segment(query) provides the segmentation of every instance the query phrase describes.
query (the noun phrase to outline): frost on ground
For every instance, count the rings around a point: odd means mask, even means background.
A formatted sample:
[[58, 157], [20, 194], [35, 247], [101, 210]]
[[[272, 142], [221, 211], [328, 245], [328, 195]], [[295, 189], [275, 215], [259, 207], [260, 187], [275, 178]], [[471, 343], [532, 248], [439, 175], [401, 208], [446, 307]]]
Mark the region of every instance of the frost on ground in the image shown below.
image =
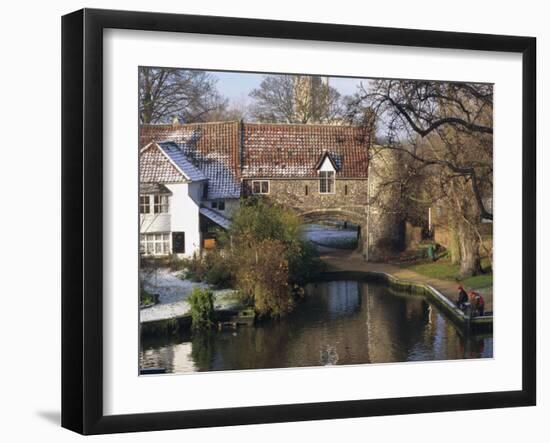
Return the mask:
[[[146, 322], [162, 320], [183, 316], [190, 310], [189, 303], [186, 301], [195, 287], [205, 288], [209, 288], [209, 284], [180, 279], [181, 271], [173, 271], [167, 269], [158, 269], [154, 272], [143, 275], [143, 287], [149, 294], [159, 294], [159, 303], [151, 307], [140, 309], [140, 322]], [[235, 307], [237, 304], [233, 296], [235, 291], [231, 289], [226, 289], [222, 290], [212, 290], [215, 298], [215, 309], [227, 309]]]
[[357, 240], [357, 230], [353, 229], [341, 229], [323, 225], [312, 224], [304, 225], [303, 232], [304, 238], [308, 240], [321, 245], [337, 247], [351, 244]]

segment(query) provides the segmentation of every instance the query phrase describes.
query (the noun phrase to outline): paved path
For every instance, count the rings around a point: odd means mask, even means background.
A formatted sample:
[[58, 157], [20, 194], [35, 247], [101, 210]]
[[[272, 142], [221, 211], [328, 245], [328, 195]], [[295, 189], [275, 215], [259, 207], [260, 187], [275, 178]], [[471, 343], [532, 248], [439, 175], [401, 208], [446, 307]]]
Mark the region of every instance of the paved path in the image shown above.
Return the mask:
[[[384, 273], [390, 274], [398, 279], [410, 282], [428, 284], [436, 289], [448, 298], [451, 302], [455, 302], [458, 292], [458, 283], [450, 281], [427, 277], [410, 270], [391, 264], [366, 262], [360, 254], [354, 251], [319, 246], [322, 260], [327, 263], [329, 271], [366, 271]], [[482, 293], [486, 304], [486, 311], [493, 311], [493, 297], [492, 293]]]

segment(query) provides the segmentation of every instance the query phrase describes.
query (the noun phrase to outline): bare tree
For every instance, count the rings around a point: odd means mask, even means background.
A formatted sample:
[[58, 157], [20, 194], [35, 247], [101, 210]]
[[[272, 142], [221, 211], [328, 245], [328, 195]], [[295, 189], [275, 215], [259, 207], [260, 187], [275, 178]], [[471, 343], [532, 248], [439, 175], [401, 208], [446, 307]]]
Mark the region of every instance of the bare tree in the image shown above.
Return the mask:
[[333, 123], [339, 121], [342, 115], [342, 104], [341, 95], [335, 88], [331, 87], [318, 76], [274, 75], [269, 75], [264, 77], [259, 87], [250, 92], [250, 97], [254, 100], [251, 111], [251, 116], [256, 120], [263, 122], [303, 123]]
[[208, 72], [181, 69], [142, 67], [139, 71], [139, 108], [140, 122], [144, 124], [151, 123], [168, 123], [176, 117], [183, 122], [197, 122], [210, 120], [209, 116], [226, 108], [227, 102], [219, 93], [216, 88], [216, 79]]
[[400, 151], [411, 159], [412, 171], [429, 172], [424, 182], [432, 200], [444, 201], [451, 210], [451, 222], [458, 235], [460, 250], [461, 276], [478, 274], [481, 270], [479, 249], [481, 242], [478, 228], [482, 218], [492, 220], [492, 212], [486, 205], [487, 197], [492, 195], [492, 133], [493, 85], [464, 83], [446, 83], [422, 81], [377, 80], [362, 88], [352, 101], [348, 103], [348, 116], [357, 115], [357, 108], [368, 106], [378, 115], [378, 128], [386, 131], [387, 148]]
[[[484, 191], [492, 190], [492, 142], [493, 124], [492, 120], [493, 98], [493, 88], [490, 84], [448, 83], [421, 81], [378, 80], [371, 83], [369, 88], [362, 86], [361, 90], [352, 101], [348, 103], [348, 116], [355, 114], [358, 107], [368, 105], [385, 122], [389, 147], [404, 150], [417, 161], [428, 164], [439, 165], [450, 170], [454, 174], [466, 177], [471, 185], [475, 200], [483, 218], [492, 220], [492, 212], [485, 207]], [[421, 155], [413, 149], [404, 148], [395, 141], [413, 141], [412, 146], [416, 145], [416, 136], [424, 137], [436, 133], [444, 142], [445, 149], [439, 151], [437, 155]], [[473, 155], [466, 155], [464, 141], [466, 137], [477, 146]]]

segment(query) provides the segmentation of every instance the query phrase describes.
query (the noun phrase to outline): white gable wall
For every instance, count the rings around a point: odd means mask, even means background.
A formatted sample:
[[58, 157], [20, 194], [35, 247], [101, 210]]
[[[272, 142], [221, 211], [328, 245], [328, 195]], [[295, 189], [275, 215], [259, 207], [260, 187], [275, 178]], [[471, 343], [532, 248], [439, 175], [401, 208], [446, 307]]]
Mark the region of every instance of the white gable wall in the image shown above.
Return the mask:
[[327, 157], [325, 157], [319, 169], [319, 171], [331, 171], [335, 172], [335, 170], [330, 160], [327, 155]]
[[185, 232], [185, 256], [191, 257], [194, 252], [200, 250], [199, 208], [198, 204], [193, 199], [200, 190], [200, 182], [195, 183], [164, 184], [172, 193], [170, 201], [171, 229], [172, 232]]

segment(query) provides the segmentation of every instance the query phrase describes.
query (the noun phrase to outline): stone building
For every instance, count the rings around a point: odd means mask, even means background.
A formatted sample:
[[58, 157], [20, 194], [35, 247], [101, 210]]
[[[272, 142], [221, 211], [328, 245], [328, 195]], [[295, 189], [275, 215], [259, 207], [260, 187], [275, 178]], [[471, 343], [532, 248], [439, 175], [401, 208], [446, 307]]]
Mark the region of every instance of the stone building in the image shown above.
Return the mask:
[[[202, 174], [200, 192], [195, 192], [191, 199], [198, 210], [186, 209], [190, 217], [199, 217], [199, 249], [204, 247], [212, 225], [226, 226], [230, 223], [232, 211], [238, 206], [241, 197], [257, 194], [292, 209], [302, 217], [305, 223], [332, 220], [352, 222], [360, 227], [359, 247], [367, 260], [376, 260], [389, 248], [401, 242], [402, 232], [399, 212], [391, 211], [392, 192], [385, 182], [386, 175], [398, 165], [389, 152], [375, 152], [371, 144], [369, 131], [362, 127], [306, 124], [266, 124], [235, 122], [159, 125], [146, 125], [141, 128], [140, 141], [142, 148], [140, 160], [140, 177], [143, 189], [151, 189], [151, 184], [167, 186], [175, 178], [166, 172], [171, 167], [177, 169], [170, 157], [176, 155], [185, 159]], [[151, 164], [147, 148], [159, 146], [167, 158], [165, 163]], [[179, 169], [180, 181], [187, 181], [183, 167]], [[171, 232], [170, 225], [164, 224], [165, 233]], [[163, 173], [154, 173], [155, 168]]]
[[329, 78], [325, 76], [297, 75], [294, 78], [294, 103], [295, 121], [306, 123], [320, 123], [329, 113]]

